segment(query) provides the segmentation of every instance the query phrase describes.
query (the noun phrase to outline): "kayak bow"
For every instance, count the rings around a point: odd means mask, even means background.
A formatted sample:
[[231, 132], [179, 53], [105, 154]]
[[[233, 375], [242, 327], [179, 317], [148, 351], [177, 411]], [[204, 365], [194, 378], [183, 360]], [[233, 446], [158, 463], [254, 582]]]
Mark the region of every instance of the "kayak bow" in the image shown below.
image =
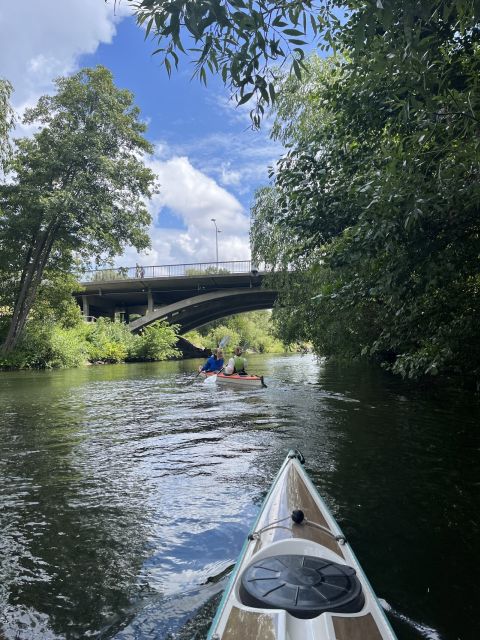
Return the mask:
[[253, 530], [248, 537], [225, 592], [206, 640], [396, 640], [395, 635], [378, 601], [347, 540], [302, 467], [303, 457], [298, 451], [290, 451], [266, 498]]

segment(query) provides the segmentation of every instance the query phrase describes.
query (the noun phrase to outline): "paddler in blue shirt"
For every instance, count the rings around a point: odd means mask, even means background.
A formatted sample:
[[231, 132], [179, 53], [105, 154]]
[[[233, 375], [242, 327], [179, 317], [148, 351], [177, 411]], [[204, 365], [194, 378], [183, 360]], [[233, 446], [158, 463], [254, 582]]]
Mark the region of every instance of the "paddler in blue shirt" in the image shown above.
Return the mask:
[[220, 349], [215, 349], [212, 354], [207, 360], [204, 365], [199, 367], [199, 371], [210, 372], [216, 372], [220, 371], [223, 367], [224, 363], [223, 355], [223, 351]]

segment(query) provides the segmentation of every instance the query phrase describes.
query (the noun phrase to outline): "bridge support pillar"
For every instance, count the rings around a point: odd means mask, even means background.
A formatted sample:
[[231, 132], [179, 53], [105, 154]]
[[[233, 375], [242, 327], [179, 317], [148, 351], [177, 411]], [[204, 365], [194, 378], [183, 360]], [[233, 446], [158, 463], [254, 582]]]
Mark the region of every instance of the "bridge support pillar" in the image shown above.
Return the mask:
[[84, 317], [88, 317], [90, 315], [89, 313], [89, 309], [88, 296], [86, 295], [82, 295], [82, 312]]
[[154, 309], [154, 305], [153, 296], [151, 290], [152, 289], [148, 289], [147, 294], [147, 314], [149, 314], [153, 313]]

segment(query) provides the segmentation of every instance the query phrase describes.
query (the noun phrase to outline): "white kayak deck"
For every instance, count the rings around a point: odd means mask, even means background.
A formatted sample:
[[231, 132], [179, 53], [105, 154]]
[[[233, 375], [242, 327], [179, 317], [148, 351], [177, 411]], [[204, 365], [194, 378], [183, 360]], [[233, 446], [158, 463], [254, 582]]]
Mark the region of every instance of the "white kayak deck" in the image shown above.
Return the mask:
[[[297, 459], [293, 457], [286, 459], [266, 499], [254, 528], [254, 533], [247, 542], [234, 570], [209, 633], [207, 640], [395, 640], [395, 635], [373, 591], [354, 554], [336, 522]], [[244, 605], [240, 584], [242, 573], [256, 561], [260, 561], [279, 554], [297, 554], [320, 558], [354, 568], [365, 598], [360, 611], [353, 613], [323, 612], [318, 616], [305, 619], [294, 616], [283, 609], [261, 608]], [[300, 524], [293, 522], [291, 515], [293, 510], [302, 510], [306, 520]]]

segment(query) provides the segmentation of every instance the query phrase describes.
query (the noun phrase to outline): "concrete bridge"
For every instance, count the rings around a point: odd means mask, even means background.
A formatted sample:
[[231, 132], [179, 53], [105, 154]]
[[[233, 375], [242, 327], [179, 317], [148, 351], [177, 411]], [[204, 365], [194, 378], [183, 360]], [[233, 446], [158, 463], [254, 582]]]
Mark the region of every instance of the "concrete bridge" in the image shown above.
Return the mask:
[[250, 261], [232, 262], [204, 263], [95, 270], [87, 272], [82, 276], [83, 290], [74, 294], [81, 307], [86, 318], [93, 319], [103, 316], [112, 318], [119, 317], [128, 324], [134, 333], [157, 320], [164, 319], [170, 323], [180, 325], [180, 334], [222, 317], [253, 310], [272, 308], [278, 293], [261, 287], [264, 276]]

